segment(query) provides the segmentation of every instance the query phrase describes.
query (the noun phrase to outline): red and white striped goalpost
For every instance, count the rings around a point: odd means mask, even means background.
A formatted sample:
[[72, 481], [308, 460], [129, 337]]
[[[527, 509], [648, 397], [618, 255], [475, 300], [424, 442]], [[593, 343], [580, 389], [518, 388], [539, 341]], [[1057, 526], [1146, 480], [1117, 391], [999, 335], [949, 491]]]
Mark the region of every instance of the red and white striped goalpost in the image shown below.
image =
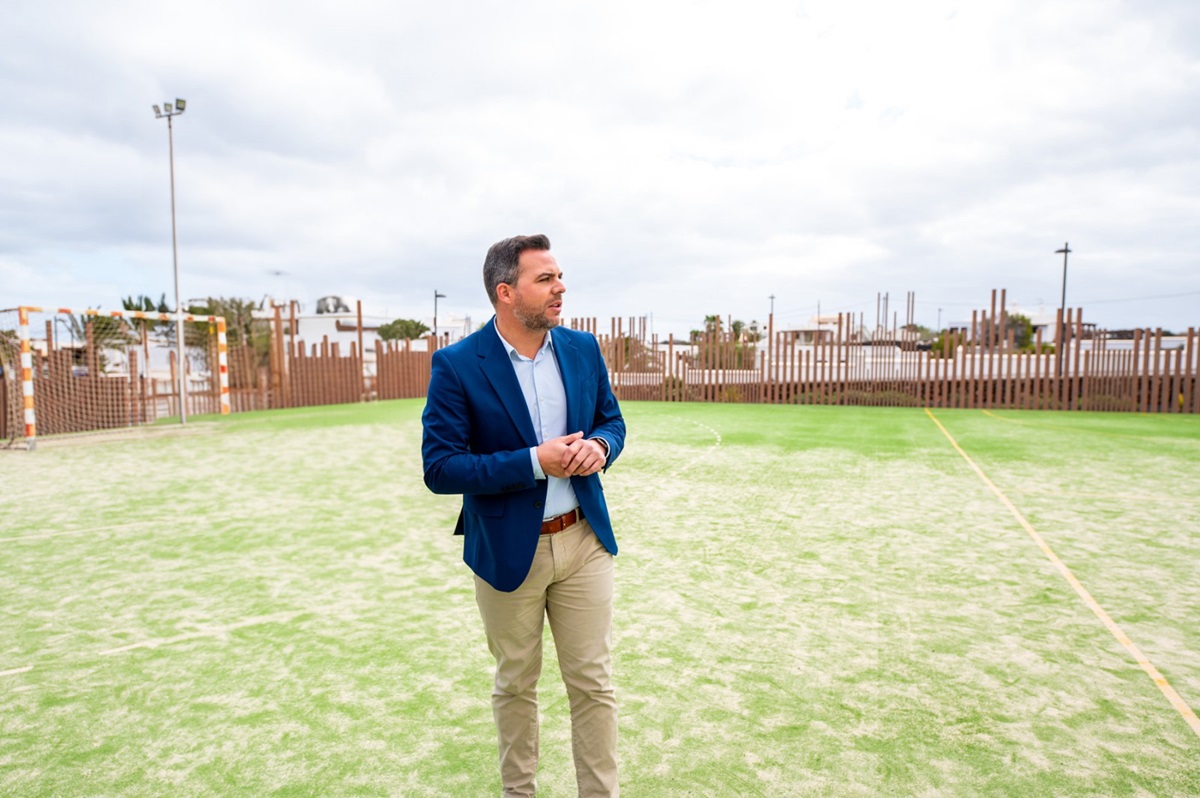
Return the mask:
[[[78, 310], [67, 308], [57, 308], [50, 312], [62, 315], [104, 316], [116, 318], [157, 321], [174, 321], [181, 319], [186, 322], [205, 322], [216, 326], [220, 396], [220, 413], [227, 416], [231, 411], [228, 375], [226, 321], [221, 316], [201, 316], [177, 313], [153, 313], [141, 311], [107, 311], [95, 309]], [[46, 309], [30, 306], [18, 306], [18, 332], [20, 343], [20, 363], [24, 409], [25, 438], [28, 449], [34, 449], [36, 440], [36, 407], [34, 390], [32, 349], [29, 331], [29, 314], [34, 313], [46, 313]], [[182, 370], [185, 364], [181, 363], [177, 367]]]

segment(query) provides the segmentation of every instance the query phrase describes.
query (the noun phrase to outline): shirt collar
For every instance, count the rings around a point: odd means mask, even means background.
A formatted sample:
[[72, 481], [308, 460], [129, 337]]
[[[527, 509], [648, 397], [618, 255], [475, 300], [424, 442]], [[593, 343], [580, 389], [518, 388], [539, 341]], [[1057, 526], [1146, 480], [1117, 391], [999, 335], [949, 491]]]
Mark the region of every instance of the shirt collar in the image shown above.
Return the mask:
[[[512, 344], [507, 341], [500, 332], [497, 324], [495, 318], [493, 318], [493, 328], [509, 355], [510, 359], [519, 359], [522, 357]], [[553, 351], [553, 337], [550, 330], [548, 330], [542, 346], [539, 350], [539, 354], [545, 351]]]

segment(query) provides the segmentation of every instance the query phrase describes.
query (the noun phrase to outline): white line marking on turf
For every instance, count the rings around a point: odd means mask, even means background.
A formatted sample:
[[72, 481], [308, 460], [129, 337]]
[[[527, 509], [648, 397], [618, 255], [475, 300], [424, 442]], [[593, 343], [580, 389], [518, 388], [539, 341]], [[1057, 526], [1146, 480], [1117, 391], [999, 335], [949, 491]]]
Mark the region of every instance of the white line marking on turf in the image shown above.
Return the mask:
[[1163, 694], [1196, 734], [1200, 737], [1200, 719], [1157, 669], [1093, 597], [1008, 498], [969, 456], [929, 409], [925, 408], [926, 413], [967, 463], [1008, 509], [1060, 573], [1109, 631], [1134, 658], [1137, 663], [1150, 677]]
[[235, 630], [246, 627], [271, 623], [286, 623], [300, 614], [299, 612], [287, 612], [249, 618], [232, 624], [206, 627], [198, 631], [168, 638], [151, 639], [99, 652], [102, 657], [141, 648], [155, 648], [196, 639], [221, 636]]
[[62, 536], [77, 535], [123, 529], [151, 524], [161, 523], [160, 519], [134, 522], [98, 527], [90, 527], [64, 531], [41, 533], [12, 537], [0, 538], [0, 542], [12, 542], [44, 539]]
[[[698, 426], [715, 436], [715, 441], [708, 449], [718, 448], [722, 443], [722, 437], [720, 432], [707, 425], [697, 421], [674, 416], [677, 420], [684, 421]], [[707, 450], [685, 464], [672, 476], [678, 476], [696, 463], [704, 459], [708, 456]]]
[[32, 671], [33, 665], [2, 671], [0, 671], [0, 677], [15, 675]]
[[[1161, 439], [1151, 436], [1112, 432], [1105, 430], [1089, 430], [1081, 432], [1078, 428], [1064, 425], [1057, 425], [1050, 423], [1039, 423], [998, 415], [984, 408], [981, 413], [991, 418], [1013, 424], [1040, 429], [1051, 429], [1060, 430], [1093, 436], [1116, 437], [1155, 442]], [[1191, 444], [1198, 442], [1188, 439], [1173, 439], [1177, 443]], [[1149, 415], [1143, 412], [1138, 415]]]

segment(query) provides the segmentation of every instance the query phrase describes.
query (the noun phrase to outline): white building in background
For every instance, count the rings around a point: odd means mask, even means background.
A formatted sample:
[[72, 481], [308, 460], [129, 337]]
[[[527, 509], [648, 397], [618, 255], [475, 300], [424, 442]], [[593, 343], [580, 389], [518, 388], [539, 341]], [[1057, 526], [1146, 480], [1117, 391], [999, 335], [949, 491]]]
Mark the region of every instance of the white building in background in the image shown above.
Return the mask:
[[1057, 314], [1057, 308], [1048, 311], [1044, 306], [1039, 306], [1036, 310], [1023, 308], [1014, 305], [1007, 308], [1005, 313], [1009, 316], [1022, 315], [1029, 319], [1032, 327], [1032, 333], [1035, 338], [1040, 331], [1044, 343], [1056, 343], [1059, 331], [1056, 324]]
[[[327, 338], [330, 344], [336, 343], [343, 356], [349, 353], [351, 345], [358, 346], [359, 336], [358, 301], [352, 297], [340, 295], [329, 295], [317, 299], [310, 311], [302, 302], [278, 303], [281, 318], [287, 331], [288, 323], [294, 319], [295, 323], [292, 340], [303, 343], [307, 351], [311, 351], [313, 345], [320, 346]], [[365, 363], [374, 364], [379, 327], [400, 317], [363, 313], [361, 336]], [[471, 318], [439, 314], [438, 329], [439, 345], [443, 347], [459, 340], [473, 331]], [[428, 348], [429, 339], [432, 335], [433, 317], [417, 319], [431, 329], [421, 339], [414, 339], [409, 345], [413, 350], [422, 351]], [[256, 315], [262, 318], [274, 319], [275, 302], [263, 301], [263, 307]]]

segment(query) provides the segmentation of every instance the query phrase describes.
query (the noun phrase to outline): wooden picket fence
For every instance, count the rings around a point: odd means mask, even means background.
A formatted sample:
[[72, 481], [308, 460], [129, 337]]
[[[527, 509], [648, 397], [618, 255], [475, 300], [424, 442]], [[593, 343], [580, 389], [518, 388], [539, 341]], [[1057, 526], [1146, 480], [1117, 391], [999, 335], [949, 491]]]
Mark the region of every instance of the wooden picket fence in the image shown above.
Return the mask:
[[[623, 401], [857, 405], [955, 408], [1200, 413], [1200, 337], [1194, 327], [1177, 336], [1165, 336], [1161, 330], [1141, 329], [1120, 337], [1084, 324], [1080, 309], [1069, 309], [1055, 320], [1065, 346], [1048, 346], [1040, 332], [1029, 351], [1019, 351], [1007, 321], [1004, 292], [993, 293], [990, 309], [973, 313], [970, 325], [943, 339], [941, 350], [923, 349], [912, 324], [867, 327], [863, 318], [844, 314], [803, 341], [797, 331], [777, 330], [771, 317], [762, 335], [734, 334], [721, 324], [711, 325], [692, 340], [661, 339], [647, 331], [647, 318], [612, 319], [606, 331], [593, 319], [572, 319], [572, 327], [595, 334], [608, 365], [614, 392]], [[247, 345], [231, 342], [228, 348], [229, 393], [232, 412], [421, 397], [427, 392], [435, 341], [365, 341], [359, 306], [358, 340], [346, 347], [328, 340], [308, 343], [294, 339], [295, 321], [274, 310], [269, 358]], [[130, 367], [124, 379], [102, 374], [90, 336], [85, 348], [48, 352], [34, 374], [41, 434], [137, 426], [179, 413], [173, 353], [170, 380], [139, 376], [137, 351], [130, 351]], [[0, 392], [0, 441], [20, 435], [21, 389], [13, 374], [15, 353], [5, 351], [0, 361], [9, 364]], [[188, 416], [219, 412], [220, 392], [210, 374], [188, 375]], [[907, 316], [912, 319], [914, 302], [910, 294]], [[217, 363], [215, 348], [208, 362]]]
[[[1200, 393], [1197, 389], [1197, 335], [1191, 328], [1180, 348], [1166, 349], [1161, 331], [1137, 331], [1128, 348], [1113, 348], [1107, 339], [1092, 339], [1095, 348], [1073, 347], [1065, 363], [1059, 356], [1013, 351], [988, 352], [970, 345], [938, 356], [891, 342], [852, 342], [833, 340], [806, 347], [791, 346], [786, 340], [776, 340], [773, 353], [753, 351], [756, 364], [751, 368], [696, 365], [693, 345], [667, 340], [660, 367], [650, 370], [625, 369], [628, 339], [601, 336], [601, 346], [609, 363], [615, 392], [621, 400], [894, 406], [1200, 413]], [[731, 363], [736, 342], [716, 339], [717, 347]]]
[[[376, 400], [423, 397], [429, 382], [432, 351], [414, 348], [411, 341], [364, 341], [361, 301], [358, 305], [358, 339], [344, 352], [338, 343], [325, 339], [310, 344], [292, 339], [284, 333], [296, 329], [294, 318], [285, 320], [279, 307], [275, 308], [269, 373], [262, 382], [272, 387], [266, 398], [267, 406], [278, 408], [359, 402]], [[373, 343], [373, 359], [364, 357], [366, 343]], [[231, 393], [237, 396], [237, 382], [231, 373]], [[426, 346], [435, 347], [436, 343], [430, 338]]]
[[[609, 330], [601, 333], [595, 319], [575, 319], [572, 326], [596, 335], [609, 368], [615, 393], [622, 400], [975, 408], [1200, 413], [1198, 338], [1195, 327], [1182, 336], [1164, 337], [1162, 330], [1136, 329], [1129, 338], [1118, 338], [1084, 324], [1080, 308], [1058, 313], [1055, 329], [1063, 331], [1064, 346], [1047, 346], [1039, 332], [1030, 351], [1019, 351], [1007, 321], [1004, 292], [993, 293], [990, 311], [976, 311], [957, 341], [946, 335], [941, 351], [923, 349], [912, 324], [868, 327], [863, 320], [843, 313], [828, 330], [818, 330], [811, 342], [799, 342], [794, 331], [776, 331], [770, 318], [763, 338], [729, 332], [715, 324], [688, 342], [647, 335], [645, 318], [613, 319]], [[911, 320], [914, 302], [910, 294], [908, 314]]]
[[411, 341], [407, 340], [402, 342], [394, 341], [389, 342], [377, 341], [375, 359], [376, 365], [375, 398], [382, 399], [420, 398], [425, 396], [430, 377], [432, 353], [428, 351], [414, 350]]

